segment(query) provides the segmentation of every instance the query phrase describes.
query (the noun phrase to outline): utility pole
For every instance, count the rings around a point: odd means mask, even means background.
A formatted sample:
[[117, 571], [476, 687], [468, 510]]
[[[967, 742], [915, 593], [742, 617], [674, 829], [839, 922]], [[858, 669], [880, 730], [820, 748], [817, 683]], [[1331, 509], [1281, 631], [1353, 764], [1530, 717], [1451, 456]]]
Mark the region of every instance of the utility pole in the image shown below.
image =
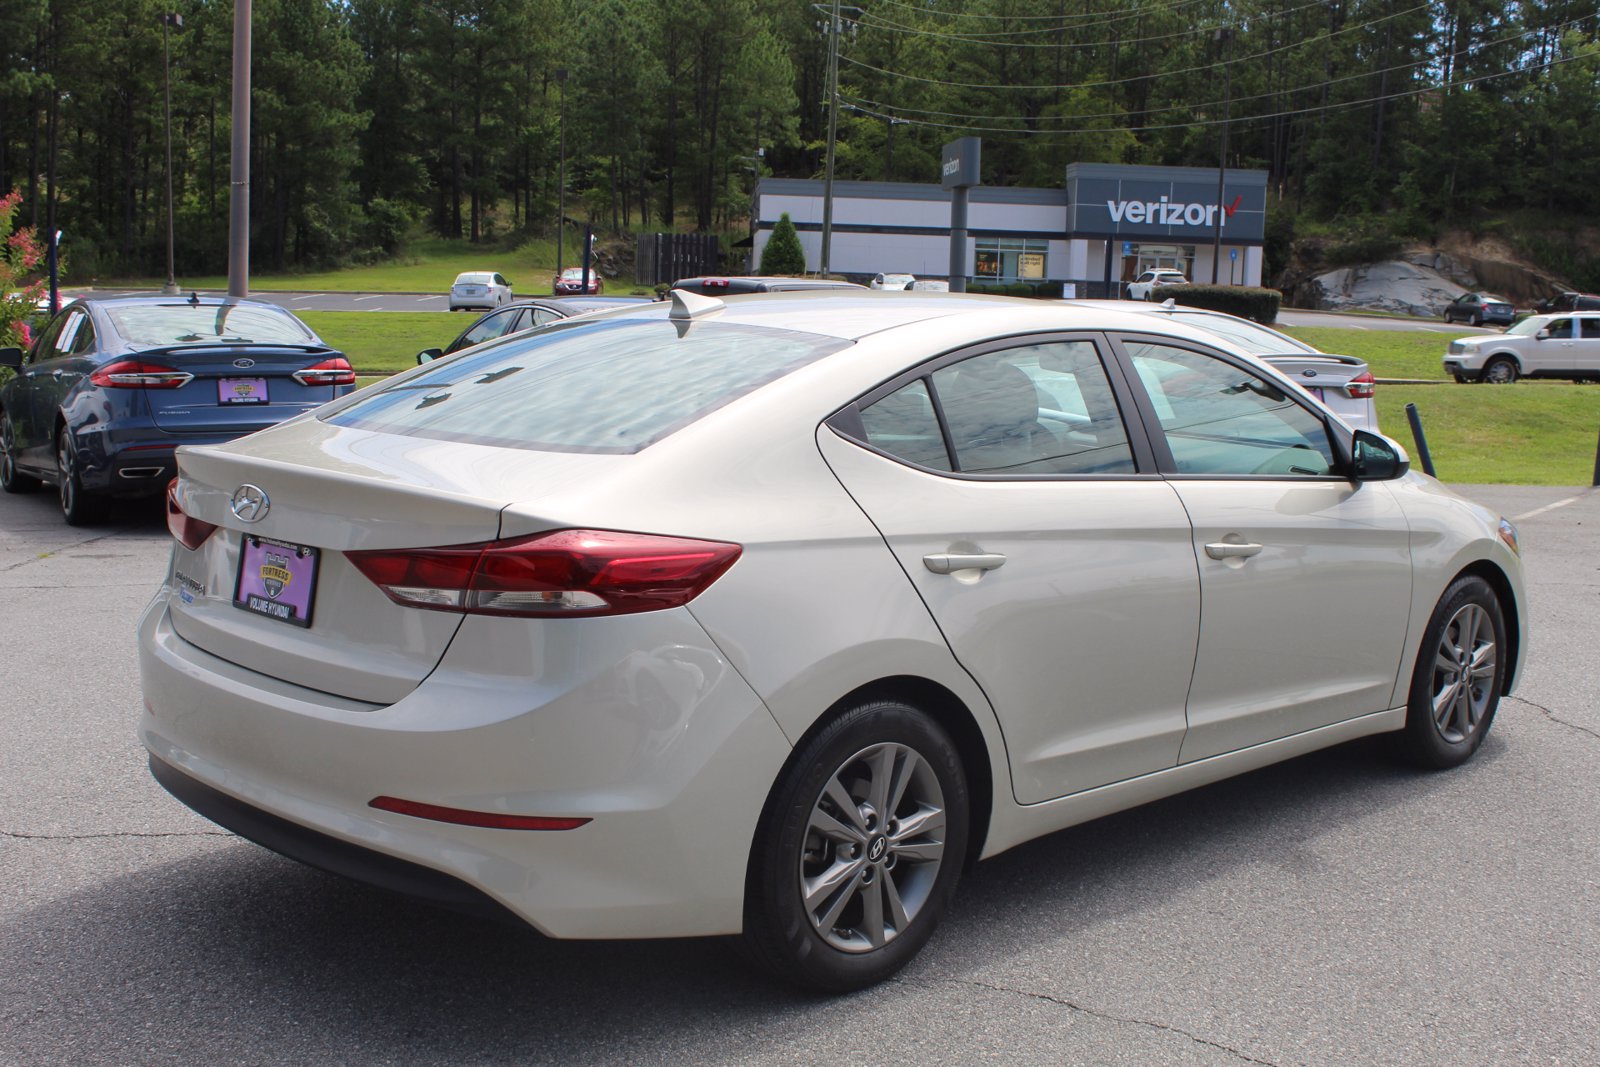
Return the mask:
[[180, 13], [169, 12], [162, 15], [163, 34], [166, 153], [167, 274], [162, 291], [164, 295], [177, 295], [178, 289], [175, 278], [174, 235], [174, 213], [170, 73], [170, 30], [174, 27], [181, 28], [184, 22]]
[[557, 68], [553, 73], [558, 84], [559, 100], [559, 138], [557, 255], [556, 274], [558, 278], [564, 267], [564, 238], [565, 216], [564, 212], [565, 184], [564, 110], [565, 86], [569, 71], [565, 68]]
[[828, 28], [829, 42], [827, 75], [829, 115], [827, 131], [824, 198], [819, 273], [826, 275], [830, 272], [830, 261], [837, 120], [839, 107], [838, 90], [838, 54], [841, 25], [841, 0], [832, 0]]
[[1216, 286], [1219, 276], [1221, 240], [1225, 216], [1224, 206], [1226, 161], [1229, 126], [1231, 118], [1231, 68], [1227, 61], [1228, 47], [1234, 36], [1233, 28], [1223, 27], [1214, 31], [1214, 39], [1219, 43], [1219, 54], [1224, 72], [1224, 119], [1221, 130], [1213, 250], [1212, 284]]
[[249, 292], [250, 143], [251, 39], [252, 0], [235, 0], [233, 54], [232, 133], [230, 209], [229, 272], [228, 294], [232, 298], [245, 298]]

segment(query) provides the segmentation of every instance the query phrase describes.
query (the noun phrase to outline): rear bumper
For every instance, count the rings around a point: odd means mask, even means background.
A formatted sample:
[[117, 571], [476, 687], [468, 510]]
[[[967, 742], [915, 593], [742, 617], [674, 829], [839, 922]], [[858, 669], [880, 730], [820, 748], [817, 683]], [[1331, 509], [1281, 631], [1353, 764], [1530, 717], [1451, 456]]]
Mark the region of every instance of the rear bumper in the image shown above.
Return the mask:
[[[471, 617], [429, 679], [392, 706], [361, 704], [297, 686], [232, 664], [182, 640], [169, 623], [166, 585], [140, 621], [139, 638], [145, 707], [138, 732], [164, 784], [192, 807], [242, 835], [314, 865], [482, 913], [478, 895], [555, 938], [626, 938], [728, 934], [741, 929], [745, 874], [757, 819], [790, 748], [768, 711], [685, 611], [637, 615], [620, 654], [591, 627], [577, 656], [555, 647], [536, 649], [503, 621]], [[503, 830], [450, 824], [373, 809], [368, 801], [382, 795], [473, 811], [591, 818], [592, 822], [568, 831]]]

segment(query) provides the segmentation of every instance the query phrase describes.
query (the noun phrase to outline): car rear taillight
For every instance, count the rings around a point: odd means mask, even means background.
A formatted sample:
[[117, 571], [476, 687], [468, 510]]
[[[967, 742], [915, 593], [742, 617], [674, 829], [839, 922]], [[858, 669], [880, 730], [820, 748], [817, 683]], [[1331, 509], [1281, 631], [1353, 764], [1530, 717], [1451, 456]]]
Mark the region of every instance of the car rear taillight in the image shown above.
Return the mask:
[[593, 821], [587, 817], [553, 817], [486, 812], [435, 805], [388, 796], [378, 796], [369, 801], [369, 807], [414, 817], [461, 825], [503, 829], [554, 831], [575, 829]]
[[725, 279], [705, 279], [702, 284], [704, 289], [724, 289], [730, 287], [730, 282]]
[[530, 537], [468, 545], [400, 550], [361, 550], [346, 553], [352, 564], [396, 603], [413, 607], [482, 615], [579, 617], [636, 613], [686, 605], [731, 567], [743, 550], [738, 544], [654, 535], [594, 530], [561, 530]]
[[177, 389], [193, 380], [194, 375], [167, 366], [134, 360], [119, 360], [98, 369], [89, 376], [93, 384], [104, 387], [122, 388]]
[[1345, 384], [1344, 388], [1348, 396], [1355, 399], [1370, 399], [1374, 397], [1375, 393], [1376, 380], [1370, 371], [1364, 371]]
[[293, 373], [293, 377], [304, 385], [346, 385], [355, 383], [355, 373], [346, 359], [342, 357], [335, 357], [323, 361]]
[[216, 525], [192, 517], [183, 512], [177, 500], [176, 493], [177, 480], [175, 477], [168, 485], [166, 493], [166, 503], [167, 523], [169, 530], [177, 541], [190, 551], [197, 550], [216, 529]]

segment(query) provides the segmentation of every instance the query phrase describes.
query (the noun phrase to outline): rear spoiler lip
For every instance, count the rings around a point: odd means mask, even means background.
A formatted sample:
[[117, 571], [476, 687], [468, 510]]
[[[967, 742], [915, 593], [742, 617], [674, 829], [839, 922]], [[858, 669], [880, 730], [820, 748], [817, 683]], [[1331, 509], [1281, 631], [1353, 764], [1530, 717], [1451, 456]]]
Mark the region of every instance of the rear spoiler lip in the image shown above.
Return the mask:
[[153, 347], [130, 348], [127, 354], [151, 356], [200, 354], [209, 351], [230, 353], [242, 350], [259, 352], [265, 355], [285, 351], [302, 352], [310, 354], [344, 355], [340, 351], [324, 344], [316, 344], [241, 342], [195, 342]]

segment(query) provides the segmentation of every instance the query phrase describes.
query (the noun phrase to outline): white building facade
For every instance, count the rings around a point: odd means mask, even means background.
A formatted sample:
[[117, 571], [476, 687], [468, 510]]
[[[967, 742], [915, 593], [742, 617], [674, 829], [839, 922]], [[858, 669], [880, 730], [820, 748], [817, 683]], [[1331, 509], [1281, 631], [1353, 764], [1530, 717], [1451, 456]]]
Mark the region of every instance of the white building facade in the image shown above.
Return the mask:
[[[1217, 283], [1254, 286], [1261, 285], [1267, 179], [1266, 171], [1226, 170], [1219, 198], [1217, 170], [1099, 164], [1071, 164], [1062, 189], [971, 187], [964, 264], [970, 284], [1060, 283], [1078, 297], [1121, 295], [1122, 285], [1152, 267], [1176, 267], [1197, 283]], [[908, 273], [924, 279], [947, 279], [950, 269], [951, 192], [934, 183], [835, 182], [829, 264], [834, 273], [869, 277], [877, 273]], [[819, 181], [767, 178], [760, 182], [755, 193], [754, 267], [776, 222], [787, 212], [797, 228], [810, 272], [820, 264], [824, 185]]]

